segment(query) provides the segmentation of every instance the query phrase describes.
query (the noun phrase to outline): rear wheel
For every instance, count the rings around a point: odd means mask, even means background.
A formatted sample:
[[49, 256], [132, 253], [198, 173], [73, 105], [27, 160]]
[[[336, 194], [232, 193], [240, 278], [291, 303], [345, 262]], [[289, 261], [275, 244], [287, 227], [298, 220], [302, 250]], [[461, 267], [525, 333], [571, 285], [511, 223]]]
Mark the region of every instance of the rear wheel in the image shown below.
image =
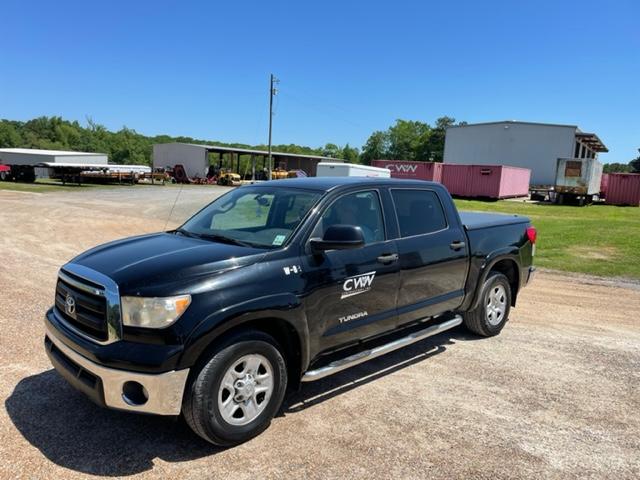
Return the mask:
[[481, 299], [478, 305], [475, 309], [464, 314], [464, 322], [467, 328], [476, 334], [487, 337], [499, 334], [506, 323], [510, 312], [512, 290], [506, 276], [497, 272], [490, 272], [484, 283], [481, 293]]
[[232, 446], [246, 441], [264, 431], [281, 406], [286, 389], [287, 381], [286, 365], [277, 343], [273, 338], [259, 331], [248, 331], [236, 335], [230, 338], [215, 351], [194, 377], [186, 390], [183, 405], [183, 415], [193, 431], [211, 443], [222, 446]]

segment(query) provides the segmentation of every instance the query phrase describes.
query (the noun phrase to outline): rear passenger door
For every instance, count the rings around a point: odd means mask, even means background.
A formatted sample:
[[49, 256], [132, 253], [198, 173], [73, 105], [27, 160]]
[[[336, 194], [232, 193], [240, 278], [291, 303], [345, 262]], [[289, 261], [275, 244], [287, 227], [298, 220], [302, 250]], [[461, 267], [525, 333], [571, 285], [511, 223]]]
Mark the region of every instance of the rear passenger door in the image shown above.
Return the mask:
[[456, 220], [447, 218], [443, 204], [435, 189], [409, 188], [390, 189], [398, 223], [399, 237], [396, 241], [399, 256], [400, 274], [400, 287], [398, 297], [398, 322], [402, 324], [455, 309], [461, 305], [464, 297], [464, 286], [468, 267], [467, 254], [466, 235]]

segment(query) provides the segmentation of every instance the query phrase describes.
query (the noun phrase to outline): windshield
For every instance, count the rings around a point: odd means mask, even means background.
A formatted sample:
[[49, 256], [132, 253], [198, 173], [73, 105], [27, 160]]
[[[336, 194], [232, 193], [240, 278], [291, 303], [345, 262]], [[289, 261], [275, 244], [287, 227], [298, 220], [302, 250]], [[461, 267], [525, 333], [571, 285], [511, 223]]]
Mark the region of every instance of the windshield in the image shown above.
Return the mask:
[[191, 218], [177, 231], [186, 235], [191, 235], [218, 241], [250, 246], [273, 248], [279, 247], [286, 243], [307, 213], [319, 199], [321, 193], [297, 189], [260, 187], [241, 187], [217, 199]]

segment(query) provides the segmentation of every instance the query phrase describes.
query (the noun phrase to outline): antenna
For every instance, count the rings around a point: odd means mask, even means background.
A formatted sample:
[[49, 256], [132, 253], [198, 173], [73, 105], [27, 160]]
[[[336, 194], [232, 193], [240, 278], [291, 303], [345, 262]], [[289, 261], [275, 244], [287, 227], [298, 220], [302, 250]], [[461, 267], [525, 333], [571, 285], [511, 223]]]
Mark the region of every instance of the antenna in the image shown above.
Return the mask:
[[269, 113], [268, 148], [268, 180], [272, 180], [272, 132], [273, 110], [273, 98], [277, 93], [277, 89], [274, 87], [281, 81], [272, 74], [270, 76], [270, 91], [269, 95], [270, 100], [269, 105]]
[[180, 183], [180, 188], [175, 198], [172, 206], [168, 216], [166, 220], [165, 225], [162, 231], [166, 231], [166, 229], [172, 214], [182, 191], [184, 183]]

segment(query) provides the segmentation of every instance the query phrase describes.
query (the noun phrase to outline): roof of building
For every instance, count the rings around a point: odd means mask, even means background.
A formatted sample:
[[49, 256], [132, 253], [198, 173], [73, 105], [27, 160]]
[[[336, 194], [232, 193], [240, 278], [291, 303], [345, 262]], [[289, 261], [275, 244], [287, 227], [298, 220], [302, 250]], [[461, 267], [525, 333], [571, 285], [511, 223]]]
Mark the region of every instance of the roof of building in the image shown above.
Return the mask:
[[595, 133], [590, 133], [578, 131], [575, 137], [580, 139], [595, 151], [598, 152], [608, 152], [608, 149], [599, 138]]
[[33, 155], [56, 156], [105, 156], [108, 154], [102, 153], [87, 152], [73, 151], [51, 150], [40, 149], [18, 148], [0, 148], [0, 153], [7, 153], [28, 154]]
[[326, 191], [343, 186], [361, 185], [365, 186], [379, 184], [387, 185], [406, 186], [412, 185], [425, 187], [431, 185], [442, 186], [439, 183], [421, 180], [378, 177], [359, 177], [353, 176], [351, 177], [315, 177], [295, 178], [276, 180], [254, 184], [254, 186], [274, 187], [287, 187]]
[[[209, 152], [218, 153], [237, 153], [243, 155], [260, 155], [267, 156], [269, 151], [242, 148], [211, 145], [196, 144], [177, 142], [171, 142], [170, 144], [186, 145], [198, 147], [205, 149]], [[272, 151], [272, 156], [284, 157], [307, 158], [323, 161], [341, 162], [341, 159], [302, 153], [293, 153]]]
[[469, 123], [458, 125], [454, 125], [446, 128], [460, 128], [476, 126], [490, 125], [513, 124], [538, 125], [541, 126], [545, 126], [566, 127], [579, 129], [576, 125], [560, 124], [538, 122], [534, 122], [511, 120], [504, 120], [502, 121], [483, 122], [475, 123]]
[[597, 152], [608, 152], [608, 149], [595, 133], [582, 132], [576, 125], [558, 124], [509, 120], [502, 121], [486, 122], [458, 125], [447, 127], [447, 129], [452, 128], [460, 128], [477, 126], [490, 125], [517, 124], [532, 125], [574, 128], [576, 129], [576, 138], [580, 138], [585, 143], [586, 143]]

